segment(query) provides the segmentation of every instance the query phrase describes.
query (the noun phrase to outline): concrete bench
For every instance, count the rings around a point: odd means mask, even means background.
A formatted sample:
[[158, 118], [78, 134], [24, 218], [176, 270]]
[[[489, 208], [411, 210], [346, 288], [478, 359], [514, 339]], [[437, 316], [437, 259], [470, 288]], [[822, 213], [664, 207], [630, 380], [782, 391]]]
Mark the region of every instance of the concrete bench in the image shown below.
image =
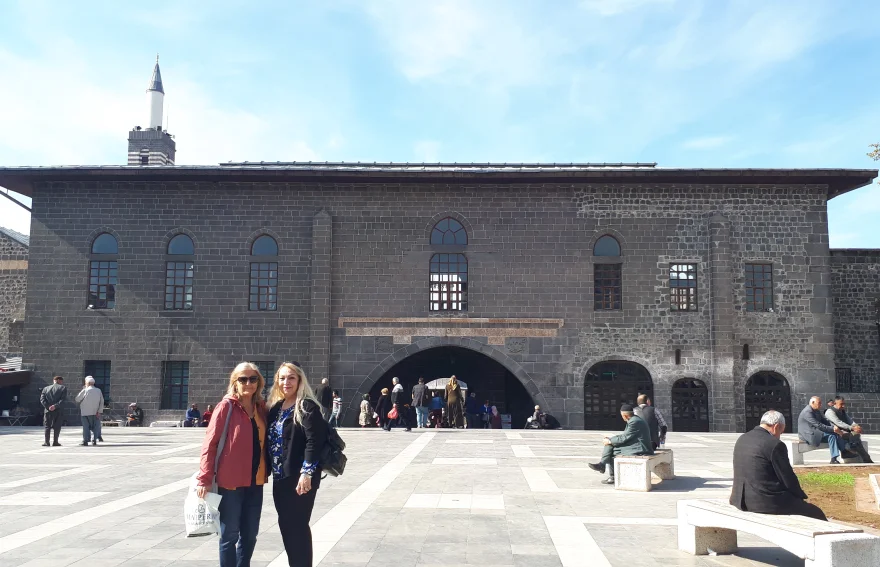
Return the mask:
[[782, 516], [759, 514], [741, 511], [723, 500], [683, 500], [678, 502], [678, 549], [694, 555], [706, 555], [711, 551], [719, 554], [732, 553], [737, 550], [737, 531], [743, 531], [771, 542], [805, 560], [805, 567], [866, 567], [870, 565], [880, 565], [880, 538], [863, 533], [863, 529], [817, 520], [802, 516]]
[[652, 488], [652, 473], [662, 480], [675, 479], [673, 456], [672, 450], [657, 450], [654, 455], [636, 456], [619, 456], [614, 459], [615, 489], [622, 490], [649, 492]]
[[[794, 440], [783, 440], [787, 451], [791, 465], [803, 465], [804, 461], [803, 454], [811, 451], [820, 450], [828, 450], [828, 446], [825, 442], [817, 447], [814, 447], [798, 439]], [[844, 463], [861, 463], [861, 458], [857, 456], [853, 458], [845, 458], [841, 457], [840, 461]], [[868, 449], [868, 442], [862, 439], [862, 444], [867, 452]]]
[[182, 427], [182, 421], [155, 421], [150, 424], [150, 427]]

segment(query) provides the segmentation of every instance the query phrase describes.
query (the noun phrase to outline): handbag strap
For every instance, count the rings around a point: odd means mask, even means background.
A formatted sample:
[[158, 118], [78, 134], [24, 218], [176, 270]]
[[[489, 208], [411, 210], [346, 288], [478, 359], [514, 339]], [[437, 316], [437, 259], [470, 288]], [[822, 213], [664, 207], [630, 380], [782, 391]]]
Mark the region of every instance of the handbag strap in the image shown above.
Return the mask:
[[222, 451], [225, 445], [230, 421], [231, 415], [234, 410], [234, 408], [230, 402], [226, 403], [231, 407], [227, 415], [221, 436], [218, 445], [214, 463], [214, 482], [216, 485], [216, 479], [220, 457]]

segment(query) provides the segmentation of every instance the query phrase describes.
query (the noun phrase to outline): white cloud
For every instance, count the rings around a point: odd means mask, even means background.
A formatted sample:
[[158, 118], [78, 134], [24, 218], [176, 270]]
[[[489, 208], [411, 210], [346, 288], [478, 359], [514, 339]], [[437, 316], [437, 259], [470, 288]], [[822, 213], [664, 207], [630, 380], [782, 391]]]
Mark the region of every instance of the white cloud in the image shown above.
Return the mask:
[[682, 148], [687, 149], [705, 150], [710, 149], [716, 149], [725, 145], [731, 141], [733, 137], [727, 136], [710, 136], [691, 139], [686, 141], [682, 144]]

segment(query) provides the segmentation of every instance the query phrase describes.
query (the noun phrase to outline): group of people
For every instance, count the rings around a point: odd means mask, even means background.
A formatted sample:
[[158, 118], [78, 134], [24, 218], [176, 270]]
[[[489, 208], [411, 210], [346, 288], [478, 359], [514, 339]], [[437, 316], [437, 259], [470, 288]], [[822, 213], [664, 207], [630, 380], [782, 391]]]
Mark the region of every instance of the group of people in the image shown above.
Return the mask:
[[263, 396], [265, 380], [256, 365], [244, 361], [231, 372], [226, 395], [213, 409], [201, 451], [200, 468], [196, 477], [198, 494], [202, 499], [214, 485], [222, 498], [219, 505], [220, 527], [219, 551], [221, 567], [249, 566], [257, 542], [263, 499], [263, 489], [272, 474], [272, 496], [278, 516], [278, 525], [290, 566], [311, 566], [313, 553], [311, 532], [309, 524], [322, 472], [320, 457], [330, 428], [322, 412], [322, 408], [301, 367], [297, 363], [285, 362], [277, 370], [267, 400]]
[[813, 447], [817, 447], [824, 443], [828, 443], [831, 459], [829, 464], [840, 464], [839, 458], [851, 458], [860, 457], [863, 463], [874, 463], [861, 440], [862, 427], [855, 422], [846, 412], [846, 402], [843, 396], [836, 396], [829, 404], [823, 415], [822, 410], [822, 399], [818, 396], [813, 396], [806, 407], [801, 411], [798, 417], [798, 432], [799, 438]]
[[[475, 392], [466, 397], [457, 378], [454, 374], [449, 379], [443, 391], [437, 390], [431, 391], [425, 383], [425, 379], [420, 377], [408, 396], [398, 377], [392, 377], [391, 389], [382, 388], [379, 398], [373, 406], [369, 395], [365, 394], [360, 404], [358, 422], [361, 427], [378, 426], [389, 432], [395, 426], [404, 427], [405, 431], [411, 431], [414, 423], [416, 428], [438, 428], [445, 427], [462, 429], [467, 428], [501, 428], [501, 416], [496, 406], [491, 405], [488, 400], [481, 406], [477, 400]], [[334, 411], [336, 411], [336, 397], [333, 397]], [[415, 411], [415, 416], [411, 416], [411, 410]]]
[[[75, 403], [79, 406], [82, 428], [82, 446], [95, 445], [99, 442], [103, 442], [102, 431], [102, 413], [105, 407], [105, 400], [102, 391], [96, 385], [94, 377], [86, 376], [83, 382], [83, 388], [75, 397]], [[51, 446], [60, 446], [59, 437], [63, 419], [62, 407], [67, 399], [67, 389], [62, 376], [54, 376], [52, 384], [43, 388], [40, 395], [40, 402], [44, 410], [44, 447], [50, 446], [50, 432], [52, 435], [52, 441]], [[144, 415], [143, 410], [138, 407], [137, 403], [133, 402], [129, 406], [124, 425], [133, 426], [143, 426]]]
[[183, 423], [184, 427], [207, 427], [210, 423], [214, 408], [211, 404], [208, 404], [204, 413], [200, 413], [199, 409], [197, 404], [193, 403], [187, 411]]

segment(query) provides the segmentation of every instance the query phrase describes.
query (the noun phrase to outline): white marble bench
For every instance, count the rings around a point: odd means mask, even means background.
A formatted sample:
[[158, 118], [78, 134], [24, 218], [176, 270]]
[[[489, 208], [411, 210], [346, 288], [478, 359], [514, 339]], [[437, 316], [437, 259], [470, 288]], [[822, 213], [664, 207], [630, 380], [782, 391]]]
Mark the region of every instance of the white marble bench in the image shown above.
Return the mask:
[[652, 489], [652, 473], [662, 480], [675, 479], [673, 456], [672, 450], [657, 450], [654, 455], [634, 456], [615, 456], [614, 463], [615, 489], [634, 491], [647, 492]]
[[[791, 440], [782, 439], [782, 441], [786, 447], [791, 465], [803, 465], [804, 461], [803, 454], [815, 450], [828, 450], [828, 446], [825, 442], [817, 447], [814, 447], [799, 439]], [[844, 463], [860, 463], [862, 459], [858, 456], [851, 458], [844, 458], [841, 456], [840, 460]], [[868, 442], [862, 439], [862, 444], [867, 452], [868, 449]]]
[[737, 549], [737, 531], [743, 531], [771, 542], [805, 560], [805, 567], [863, 567], [880, 565], [880, 538], [863, 533], [862, 529], [813, 519], [803, 516], [782, 516], [759, 514], [741, 511], [723, 500], [683, 500], [678, 502], [678, 549], [694, 555], [706, 555], [711, 551], [719, 554], [732, 553]]
[[150, 427], [182, 427], [182, 421], [155, 421], [150, 424]]

